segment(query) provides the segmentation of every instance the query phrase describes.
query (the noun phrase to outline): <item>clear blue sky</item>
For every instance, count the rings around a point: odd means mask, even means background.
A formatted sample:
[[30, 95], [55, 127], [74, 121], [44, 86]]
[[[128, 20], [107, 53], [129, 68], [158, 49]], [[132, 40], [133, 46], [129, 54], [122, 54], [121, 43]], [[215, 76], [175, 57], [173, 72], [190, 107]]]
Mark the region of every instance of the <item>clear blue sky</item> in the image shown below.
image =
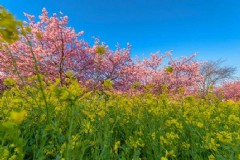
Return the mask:
[[51, 13], [59, 13], [61, 10], [65, 15], [69, 16], [69, 26], [73, 27], [78, 31], [85, 31], [84, 40], [92, 42], [92, 36], [98, 37], [112, 48], [118, 43], [125, 48], [127, 41], [133, 46], [131, 55], [147, 56], [152, 52], [160, 51], [162, 54], [173, 49], [173, 55], [177, 57], [190, 55], [195, 52], [199, 53], [197, 57], [198, 60], [212, 60], [222, 58], [227, 60], [226, 65], [237, 66], [239, 69], [237, 75], [240, 75], [240, 0], [1, 0], [0, 4], [4, 6], [14, 14], [19, 19], [24, 20], [23, 11], [38, 16], [44, 6]]

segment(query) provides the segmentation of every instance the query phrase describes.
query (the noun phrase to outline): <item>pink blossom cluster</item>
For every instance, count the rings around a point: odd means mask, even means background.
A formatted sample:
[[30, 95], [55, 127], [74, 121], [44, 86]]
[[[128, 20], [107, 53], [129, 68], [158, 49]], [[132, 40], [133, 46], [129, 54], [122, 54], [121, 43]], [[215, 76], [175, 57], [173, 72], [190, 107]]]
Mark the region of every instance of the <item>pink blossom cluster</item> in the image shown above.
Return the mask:
[[239, 101], [240, 99], [240, 82], [238, 79], [237, 81], [229, 82], [227, 82], [222, 85], [221, 86], [216, 88], [215, 90], [216, 94], [227, 100], [231, 99], [231, 100], [235, 101]]
[[[0, 43], [0, 64], [1, 80], [9, 77], [18, 79], [13, 63], [15, 61], [20, 75], [25, 78], [36, 74], [34, 67], [34, 61], [31, 52], [36, 56], [40, 73], [45, 76], [48, 80], [54, 80], [58, 77], [63, 84], [69, 70], [80, 83], [91, 90], [102, 88], [105, 80], [110, 80], [113, 84], [113, 89], [117, 92], [128, 92], [133, 89], [142, 92], [146, 86], [152, 86], [151, 92], [157, 93], [162, 91], [163, 86], [167, 87], [171, 93], [175, 93], [180, 87], [184, 88], [185, 94], [193, 94], [198, 88], [198, 83], [203, 80], [199, 70], [202, 63], [193, 60], [194, 56], [188, 57], [184, 57], [180, 59], [173, 59], [170, 53], [166, 55], [161, 55], [158, 53], [152, 54], [149, 59], [139, 60], [134, 60], [130, 57], [131, 49], [130, 45], [124, 48], [117, 47], [115, 51], [111, 50], [105, 43], [101, 43], [97, 38], [95, 44], [91, 46], [81, 38], [83, 32], [76, 33], [74, 29], [67, 26], [68, 22], [68, 17], [61, 14], [59, 18], [55, 13], [49, 17], [47, 10], [43, 8], [42, 13], [39, 17], [39, 22], [34, 21], [35, 17], [31, 15], [25, 14], [29, 21], [24, 23], [24, 29], [25, 33], [20, 34], [20, 39], [12, 44]], [[163, 66], [163, 59], [168, 57], [169, 61], [168, 66]]]

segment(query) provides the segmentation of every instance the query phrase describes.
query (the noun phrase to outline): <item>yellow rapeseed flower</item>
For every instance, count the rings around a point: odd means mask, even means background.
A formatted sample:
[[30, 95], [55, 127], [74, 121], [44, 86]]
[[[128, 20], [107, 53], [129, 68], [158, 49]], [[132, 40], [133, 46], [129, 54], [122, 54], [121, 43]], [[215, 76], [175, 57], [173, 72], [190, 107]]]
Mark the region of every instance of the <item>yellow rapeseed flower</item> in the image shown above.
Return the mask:
[[155, 140], [156, 139], [156, 135], [154, 131], [151, 135], [152, 139]]
[[13, 150], [18, 154], [20, 153], [20, 149], [18, 147]]
[[98, 112], [98, 114], [102, 119], [104, 117], [106, 113], [104, 113], [106, 112], [102, 110]]
[[15, 144], [11, 144], [10, 147], [13, 148], [15, 147]]
[[10, 121], [11, 119], [14, 123], [19, 124], [24, 120], [27, 114], [27, 111], [23, 110], [19, 112], [16, 112], [14, 111], [10, 113]]
[[188, 150], [190, 148], [190, 144], [189, 143], [185, 143], [185, 141], [182, 145], [182, 147], [186, 150]]
[[223, 131], [221, 132], [216, 134], [216, 136], [219, 141], [223, 143], [231, 143], [232, 141], [232, 137], [231, 133], [230, 133]]
[[215, 141], [215, 139], [211, 138], [209, 144], [208, 142], [208, 146], [205, 148], [210, 149], [216, 151], [217, 151], [217, 149], [220, 145], [221, 144], [217, 144]]
[[203, 128], [204, 125], [202, 124], [204, 123], [198, 122], [196, 123], [197, 127], [202, 128]]
[[176, 157], [176, 156], [173, 150], [172, 150], [168, 152], [168, 150], [166, 150], [165, 153], [165, 157]]
[[161, 157], [161, 160], [167, 160], [169, 159], [165, 157]]
[[118, 149], [120, 145], [120, 141], [117, 141], [115, 144], [113, 149], [116, 154], [118, 151]]
[[13, 155], [7, 160], [13, 160], [17, 159], [17, 155]]
[[6, 148], [5, 150], [4, 148], [3, 157], [7, 158], [9, 156], [9, 152]]
[[215, 157], [213, 155], [209, 155], [211, 156], [208, 156], [208, 160], [215, 160]]

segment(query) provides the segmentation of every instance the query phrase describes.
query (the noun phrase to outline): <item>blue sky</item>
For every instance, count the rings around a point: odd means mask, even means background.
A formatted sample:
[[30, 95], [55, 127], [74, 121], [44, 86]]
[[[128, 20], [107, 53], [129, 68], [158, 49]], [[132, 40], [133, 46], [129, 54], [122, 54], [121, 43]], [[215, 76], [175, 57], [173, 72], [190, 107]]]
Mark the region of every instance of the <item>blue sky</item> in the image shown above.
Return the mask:
[[112, 49], [118, 42], [124, 48], [128, 41], [132, 46], [132, 56], [147, 57], [152, 52], [160, 51], [162, 54], [172, 49], [174, 57], [188, 56], [195, 52], [198, 52], [197, 60], [212, 60], [221, 58], [226, 60], [225, 65], [235, 66], [239, 68], [237, 75], [240, 76], [240, 0], [1, 0], [0, 4], [4, 6], [14, 14], [19, 19], [24, 20], [23, 11], [37, 16], [41, 13], [42, 8], [46, 7], [50, 14], [62, 12], [69, 17], [69, 26], [73, 27], [78, 31], [83, 30], [85, 33], [83, 38], [89, 42], [93, 41], [91, 37], [94, 36], [107, 43]]

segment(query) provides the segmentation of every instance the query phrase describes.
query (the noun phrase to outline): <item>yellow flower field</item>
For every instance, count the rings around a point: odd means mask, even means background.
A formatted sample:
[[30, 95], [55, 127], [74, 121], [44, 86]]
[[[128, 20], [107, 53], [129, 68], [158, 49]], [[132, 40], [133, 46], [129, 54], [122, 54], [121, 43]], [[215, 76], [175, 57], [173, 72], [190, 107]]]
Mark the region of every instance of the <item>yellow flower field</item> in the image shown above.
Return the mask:
[[[73, 80], [69, 86], [59, 86], [59, 81], [49, 86], [44, 84], [44, 91], [47, 101], [47, 106], [44, 104], [42, 95], [36, 85], [27, 86], [25, 89], [21, 89], [17, 86], [12, 86], [4, 92], [0, 100], [0, 114], [1, 118], [0, 129], [0, 158], [3, 160], [12, 159], [56, 159], [60, 160], [67, 159], [119, 159], [123, 160], [131, 159], [182, 160], [190, 159], [199, 160], [209, 159], [234, 160], [240, 159], [240, 103], [231, 101], [227, 101], [223, 102], [219, 100], [215, 96], [210, 94], [204, 99], [193, 98], [191, 96], [175, 100], [168, 97], [166, 93], [154, 96], [147, 93], [140, 96], [117, 95], [110, 92], [86, 92], [86, 90]], [[33, 93], [31, 95], [27, 94], [29, 92]]]

